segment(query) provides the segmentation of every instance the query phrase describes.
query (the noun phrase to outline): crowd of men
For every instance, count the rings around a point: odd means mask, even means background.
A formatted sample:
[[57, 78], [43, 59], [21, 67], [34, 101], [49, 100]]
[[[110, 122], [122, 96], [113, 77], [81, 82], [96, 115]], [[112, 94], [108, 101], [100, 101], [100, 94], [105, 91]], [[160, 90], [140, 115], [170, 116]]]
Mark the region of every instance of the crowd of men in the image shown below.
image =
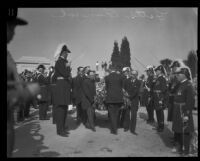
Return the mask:
[[[191, 134], [194, 130], [194, 125], [192, 115], [192, 110], [194, 106], [194, 90], [191, 81], [191, 74], [189, 68], [177, 61], [174, 61], [171, 66], [171, 70], [170, 77], [167, 77], [165, 69], [162, 65], [155, 67], [151, 66], [147, 66], [146, 72], [148, 77], [144, 81], [144, 77], [138, 78], [138, 72], [128, 67], [124, 67], [122, 71], [113, 65], [109, 65], [106, 76], [104, 78], [106, 92], [104, 102], [107, 109], [110, 123], [110, 133], [117, 135], [119, 126], [124, 127], [124, 131], [129, 131], [134, 135], [138, 135], [136, 131], [137, 117], [137, 112], [140, 104], [146, 106], [148, 117], [147, 123], [152, 124], [155, 122], [154, 111], [156, 112], [157, 126], [156, 130], [161, 134], [164, 130], [164, 110], [168, 108], [168, 121], [172, 121], [172, 130], [174, 133], [174, 143], [175, 149], [172, 150], [186, 156], [189, 154], [189, 146]], [[68, 137], [69, 131], [65, 124], [69, 105], [72, 104], [77, 108], [77, 124], [83, 123], [85, 127], [90, 129], [96, 133], [95, 122], [95, 117], [96, 96], [96, 82], [100, 82], [100, 78], [96, 75], [95, 71], [90, 69], [90, 66], [82, 67], [77, 67], [77, 76], [72, 78], [71, 71], [71, 62], [68, 62], [67, 57], [71, 52], [65, 43], [59, 52], [59, 56], [54, 66], [50, 67], [49, 72], [45, 74], [45, 66], [41, 64], [37, 67], [37, 72], [33, 73], [27, 72], [20, 74], [21, 80], [17, 72], [10, 54], [7, 54], [7, 64], [8, 68], [7, 77], [8, 81], [16, 82], [18, 88], [22, 88], [23, 95], [27, 89], [31, 94], [31, 99], [26, 99], [20, 94], [15, 93], [16, 99], [9, 95], [8, 98], [12, 98], [7, 101], [7, 149], [7, 155], [11, 157], [14, 141], [14, 135], [12, 111], [15, 106], [16, 101], [23, 114], [28, 117], [31, 102], [35, 108], [39, 104], [39, 120], [49, 120], [47, 113], [49, 104], [52, 104], [52, 112], [53, 122], [56, 126], [57, 134], [63, 137]], [[13, 31], [16, 25], [25, 25], [26, 22], [14, 16], [7, 24], [8, 29]], [[37, 86], [29, 86], [29, 84], [24, 82], [38, 83], [40, 87], [40, 92], [37, 92]], [[8, 91], [19, 91], [8, 84]], [[19, 103], [25, 103], [24, 108]], [[6, 35], [10, 34], [15, 32], [10, 32]], [[7, 41], [9, 43], [12, 38]], [[24, 86], [18, 86], [25, 84]]]

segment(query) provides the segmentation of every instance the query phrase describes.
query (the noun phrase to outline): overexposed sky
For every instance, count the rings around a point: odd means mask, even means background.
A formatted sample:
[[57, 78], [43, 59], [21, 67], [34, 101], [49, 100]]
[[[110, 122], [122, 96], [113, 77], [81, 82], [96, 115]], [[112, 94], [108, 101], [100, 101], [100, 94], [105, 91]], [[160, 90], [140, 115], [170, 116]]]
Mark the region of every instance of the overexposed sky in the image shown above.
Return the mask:
[[90, 65], [94, 70], [96, 61], [109, 61], [111, 56], [115, 40], [119, 43], [119, 47], [124, 36], [127, 36], [130, 44], [131, 54], [131, 61], [132, 67], [138, 70], [140, 74], [144, 72], [144, 68], [136, 60], [136, 59], [146, 66], [151, 64], [154, 65], [158, 65], [160, 59], [168, 58], [173, 59], [181, 58], [186, 59], [188, 52], [193, 49], [197, 51], [197, 9], [189, 8], [20, 8], [18, 11], [18, 16], [25, 19], [30, 23], [26, 26], [18, 27], [16, 29], [16, 34], [13, 41], [9, 44], [8, 48], [16, 61], [18, 59], [22, 56], [34, 56], [45, 57], [51, 60], [54, 60], [53, 56], [56, 49], [60, 43], [65, 42], [71, 51], [70, 59], [72, 59], [73, 76], [78, 66], [85, 66]]

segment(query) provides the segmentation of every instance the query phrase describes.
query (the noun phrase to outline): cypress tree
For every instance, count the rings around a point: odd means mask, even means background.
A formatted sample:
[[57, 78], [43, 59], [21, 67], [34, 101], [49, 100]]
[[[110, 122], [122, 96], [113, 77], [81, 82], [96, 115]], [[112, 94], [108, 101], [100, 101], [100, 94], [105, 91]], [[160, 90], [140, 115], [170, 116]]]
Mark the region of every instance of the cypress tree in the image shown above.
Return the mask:
[[129, 42], [126, 36], [122, 39], [122, 41], [120, 51], [121, 58], [120, 61], [121, 59], [122, 68], [125, 67], [131, 67], [131, 61], [130, 63], [131, 57], [130, 49], [129, 44]]
[[116, 67], [119, 66], [120, 62], [120, 54], [119, 50], [118, 43], [116, 40], [114, 43], [113, 51], [111, 57], [111, 59], [112, 65]]

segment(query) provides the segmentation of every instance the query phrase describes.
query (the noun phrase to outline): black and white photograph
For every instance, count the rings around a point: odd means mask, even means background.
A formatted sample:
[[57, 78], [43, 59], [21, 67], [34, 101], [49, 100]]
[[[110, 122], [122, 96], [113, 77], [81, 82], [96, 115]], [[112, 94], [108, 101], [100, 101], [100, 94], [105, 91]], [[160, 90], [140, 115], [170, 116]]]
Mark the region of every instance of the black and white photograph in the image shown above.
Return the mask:
[[29, 158], [48, 157], [53, 158], [70, 157], [198, 157], [198, 74], [198, 40], [198, 7], [41, 7], [37, 8], [31, 7], [8, 7], [6, 20], [7, 26], [7, 158]]

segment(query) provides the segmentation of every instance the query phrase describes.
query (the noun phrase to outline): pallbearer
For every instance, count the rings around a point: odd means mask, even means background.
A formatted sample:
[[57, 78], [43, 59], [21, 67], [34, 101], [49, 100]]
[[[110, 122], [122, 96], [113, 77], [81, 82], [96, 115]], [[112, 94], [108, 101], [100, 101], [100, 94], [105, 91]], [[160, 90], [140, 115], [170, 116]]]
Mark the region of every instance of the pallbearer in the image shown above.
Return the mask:
[[63, 45], [59, 54], [59, 57], [57, 61], [56, 60], [55, 69], [56, 81], [55, 94], [55, 98], [54, 102], [56, 106], [56, 122], [57, 134], [64, 137], [67, 137], [69, 133], [65, 127], [65, 121], [67, 116], [68, 106], [70, 103], [71, 82], [71, 69], [70, 67], [71, 63], [67, 61], [68, 54], [71, 53], [69, 49], [68, 49], [66, 45]]
[[39, 102], [39, 119], [42, 120], [49, 120], [49, 118], [47, 118], [48, 102], [48, 91], [47, 87], [48, 83], [48, 79], [44, 74], [45, 66], [41, 64], [42, 65], [39, 65], [37, 69], [38, 69], [39, 73], [38, 72], [37, 82], [39, 83], [41, 90]]
[[194, 90], [191, 81], [192, 80], [191, 75], [190, 69], [187, 67], [181, 67], [175, 72], [177, 78], [180, 83], [179, 87], [176, 91], [174, 98], [174, 103], [173, 118], [172, 129], [178, 136], [178, 145], [177, 149], [179, 153], [187, 156], [189, 153], [189, 148], [191, 137], [192, 132], [194, 132], [194, 125], [192, 113], [192, 110], [194, 106]]
[[123, 86], [123, 76], [120, 74], [118, 74], [116, 69], [112, 66], [111, 67], [111, 73], [107, 76], [105, 78], [106, 97], [106, 101], [105, 101], [108, 107], [108, 110], [111, 123], [111, 133], [116, 135], [117, 134], [117, 130], [118, 128], [117, 123], [119, 112], [120, 109], [123, 103], [123, 94], [122, 90]]
[[164, 128], [164, 116], [165, 100], [165, 96], [167, 89], [167, 83], [165, 78], [166, 72], [163, 66], [161, 65], [159, 65], [159, 66], [155, 68], [156, 76], [157, 77], [155, 83], [153, 87], [153, 95], [154, 107], [156, 111], [157, 121], [158, 124], [157, 129], [158, 132], [163, 132]]

